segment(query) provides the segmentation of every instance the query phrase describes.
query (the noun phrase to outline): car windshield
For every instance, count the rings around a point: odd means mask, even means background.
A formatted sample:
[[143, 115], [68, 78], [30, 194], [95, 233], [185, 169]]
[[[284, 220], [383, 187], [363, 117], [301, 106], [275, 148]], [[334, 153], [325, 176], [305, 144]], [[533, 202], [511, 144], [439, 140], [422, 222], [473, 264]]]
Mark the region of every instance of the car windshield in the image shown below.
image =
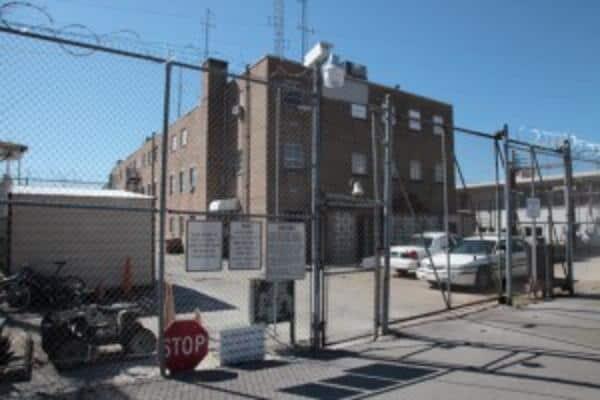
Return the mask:
[[450, 251], [453, 253], [462, 254], [487, 254], [491, 253], [494, 247], [494, 242], [485, 240], [465, 240], [456, 247]]
[[432, 242], [433, 239], [428, 237], [414, 236], [413, 236], [403, 243], [403, 245], [419, 246], [428, 248], [431, 246]]

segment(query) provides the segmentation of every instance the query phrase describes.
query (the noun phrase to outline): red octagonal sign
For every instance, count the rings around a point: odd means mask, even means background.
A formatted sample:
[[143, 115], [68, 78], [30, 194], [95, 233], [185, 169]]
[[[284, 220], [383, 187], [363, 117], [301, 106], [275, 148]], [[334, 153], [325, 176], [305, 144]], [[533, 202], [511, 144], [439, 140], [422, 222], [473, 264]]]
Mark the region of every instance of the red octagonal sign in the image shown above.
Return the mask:
[[192, 370], [205, 358], [208, 352], [208, 347], [209, 337], [207, 331], [195, 320], [175, 320], [167, 328], [165, 332], [165, 349], [166, 367], [172, 372]]

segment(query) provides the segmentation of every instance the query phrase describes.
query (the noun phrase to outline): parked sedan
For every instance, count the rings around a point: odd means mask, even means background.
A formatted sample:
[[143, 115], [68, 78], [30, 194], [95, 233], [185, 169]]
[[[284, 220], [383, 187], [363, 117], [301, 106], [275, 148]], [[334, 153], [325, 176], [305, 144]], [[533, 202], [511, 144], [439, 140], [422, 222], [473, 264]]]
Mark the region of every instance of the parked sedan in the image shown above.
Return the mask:
[[[395, 245], [390, 247], [390, 266], [398, 275], [407, 274], [415, 274], [422, 260], [427, 257], [427, 253], [426, 249], [429, 249], [430, 254], [433, 255], [443, 252], [448, 244], [447, 238], [444, 232], [424, 232], [423, 235], [417, 234], [410, 237], [410, 239], [401, 245]], [[364, 259], [362, 265], [366, 267], [374, 267], [374, 257], [369, 257]], [[450, 234], [450, 244], [451, 248], [457, 245], [460, 240], [458, 236]]]
[[[473, 286], [481, 290], [488, 289], [492, 284], [494, 279], [498, 279], [497, 270], [498, 257], [503, 257], [505, 241], [498, 242], [497, 237], [489, 236], [468, 238], [450, 251], [450, 276], [452, 285], [465, 286]], [[426, 281], [433, 285], [439, 282], [445, 283], [448, 278], [446, 254], [437, 254], [432, 259], [435, 271], [430, 260], [423, 260], [421, 267], [416, 272], [418, 278]], [[528, 276], [528, 262], [527, 245], [523, 240], [514, 239], [512, 244], [513, 254], [512, 274], [514, 278], [523, 278]]]

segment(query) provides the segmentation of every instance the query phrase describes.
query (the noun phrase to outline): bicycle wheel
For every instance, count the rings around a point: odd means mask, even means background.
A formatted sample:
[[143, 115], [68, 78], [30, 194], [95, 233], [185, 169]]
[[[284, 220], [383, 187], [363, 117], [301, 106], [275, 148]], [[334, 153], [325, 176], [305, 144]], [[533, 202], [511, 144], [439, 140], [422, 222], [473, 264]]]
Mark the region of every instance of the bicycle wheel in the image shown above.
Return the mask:
[[7, 302], [10, 307], [16, 311], [23, 311], [29, 307], [31, 300], [31, 294], [30, 290], [28, 286], [20, 283], [11, 283], [7, 289]]
[[83, 298], [85, 293], [86, 287], [85, 281], [79, 277], [75, 276], [67, 276], [60, 280], [62, 288], [63, 286], [65, 297], [65, 302], [69, 305], [73, 305], [77, 306], [83, 304]]

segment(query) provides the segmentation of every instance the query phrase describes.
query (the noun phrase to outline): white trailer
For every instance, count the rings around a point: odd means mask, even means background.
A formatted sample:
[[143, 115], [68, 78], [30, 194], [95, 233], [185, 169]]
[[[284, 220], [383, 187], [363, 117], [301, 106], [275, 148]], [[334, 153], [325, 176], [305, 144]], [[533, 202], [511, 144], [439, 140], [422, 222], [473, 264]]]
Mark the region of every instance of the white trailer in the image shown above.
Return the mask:
[[[14, 186], [8, 189], [8, 207], [6, 228], [8, 272], [12, 273], [27, 265], [43, 273], [53, 273], [56, 261], [67, 261], [61, 274], [76, 275], [84, 279], [89, 287], [115, 288], [121, 285], [125, 275], [129, 275], [132, 286], [146, 286], [154, 283], [152, 260], [152, 197], [125, 191]], [[125, 274], [125, 262], [130, 259], [130, 274]]]

